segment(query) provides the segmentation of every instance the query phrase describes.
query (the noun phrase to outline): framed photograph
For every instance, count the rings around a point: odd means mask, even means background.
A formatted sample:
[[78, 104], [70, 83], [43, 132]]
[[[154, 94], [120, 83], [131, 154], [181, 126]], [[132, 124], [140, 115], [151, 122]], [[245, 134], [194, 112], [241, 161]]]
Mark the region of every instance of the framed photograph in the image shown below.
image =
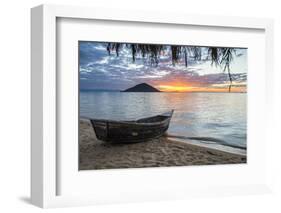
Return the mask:
[[94, 8], [42, 5], [31, 10], [32, 35], [32, 136], [31, 151], [32, 155], [31, 194], [32, 203], [41, 207], [52, 207], [124, 202], [137, 202], [147, 200], [162, 200], [204, 196], [263, 193], [270, 191], [270, 169], [269, 160], [272, 99], [270, 93], [273, 75], [273, 22], [269, 19], [204, 16], [138, 11], [117, 11]]

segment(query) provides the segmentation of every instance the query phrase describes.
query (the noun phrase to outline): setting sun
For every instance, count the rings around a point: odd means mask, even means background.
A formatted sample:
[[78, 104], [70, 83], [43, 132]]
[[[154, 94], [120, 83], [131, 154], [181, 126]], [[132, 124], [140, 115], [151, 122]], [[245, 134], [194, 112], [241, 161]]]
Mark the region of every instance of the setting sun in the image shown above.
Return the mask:
[[180, 85], [159, 85], [157, 86], [161, 91], [166, 92], [187, 92], [192, 91], [193, 87], [191, 87], [183, 85], [182, 86]]

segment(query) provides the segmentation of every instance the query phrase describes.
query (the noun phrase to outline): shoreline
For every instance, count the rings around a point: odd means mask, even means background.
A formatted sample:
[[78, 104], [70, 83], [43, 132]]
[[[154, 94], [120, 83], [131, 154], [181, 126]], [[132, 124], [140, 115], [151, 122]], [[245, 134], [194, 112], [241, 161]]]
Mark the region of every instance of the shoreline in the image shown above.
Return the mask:
[[128, 144], [113, 144], [107, 143], [97, 140], [95, 133], [89, 121], [85, 119], [80, 119], [79, 132], [79, 170], [106, 169], [134, 168], [157, 167], [183, 166], [196, 165], [207, 165], [230, 164], [238, 164], [247, 162], [247, 157], [243, 155], [231, 153], [219, 150], [201, 146], [186, 142], [182, 142], [177, 140], [172, 140], [166, 137], [163, 137], [140, 143]]
[[[236, 148], [229, 146], [221, 144], [214, 144], [210, 145], [207, 143], [205, 143], [197, 139], [196, 140], [188, 139], [190, 140], [184, 139], [180, 139], [182, 138], [177, 139], [172, 137], [174, 139], [170, 139], [175, 142], [185, 143], [189, 145], [197, 146], [203, 148], [219, 151], [226, 153], [231, 154], [239, 155], [243, 157], [247, 156], [247, 149]], [[168, 134], [167, 139], [169, 139], [170, 138]], [[195, 141], [197, 142], [194, 142]]]

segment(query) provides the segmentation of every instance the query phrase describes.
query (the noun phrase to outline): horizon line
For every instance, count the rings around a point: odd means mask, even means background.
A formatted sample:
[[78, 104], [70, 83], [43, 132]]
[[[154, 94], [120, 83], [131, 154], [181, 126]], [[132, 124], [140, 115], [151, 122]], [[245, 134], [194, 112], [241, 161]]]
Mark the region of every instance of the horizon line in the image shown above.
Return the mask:
[[[217, 91], [218, 92], [214, 91], [186, 91], [182, 92], [176, 91], [160, 91], [159, 89], [159, 92], [130, 92], [127, 93], [157, 93], [161, 92], [159, 93], [247, 93], [247, 90], [246, 92], [240, 91], [232, 91], [234, 92], [224, 91], [221, 92]], [[106, 89], [79, 89], [79, 91], [88, 91], [105, 92], [124, 92], [124, 90], [120, 90]]]

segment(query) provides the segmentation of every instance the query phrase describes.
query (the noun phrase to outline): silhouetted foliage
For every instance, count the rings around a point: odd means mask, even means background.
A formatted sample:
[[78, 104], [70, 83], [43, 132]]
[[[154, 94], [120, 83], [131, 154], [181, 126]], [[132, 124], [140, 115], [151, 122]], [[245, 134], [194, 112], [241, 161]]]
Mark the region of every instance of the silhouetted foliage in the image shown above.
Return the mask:
[[112, 43], [107, 43], [107, 50], [109, 55], [114, 51], [118, 58], [119, 53], [122, 48], [126, 48], [130, 50], [132, 55], [132, 61], [135, 62], [137, 55], [141, 55], [143, 59], [149, 59], [150, 64], [154, 66], [158, 66], [160, 56], [163, 55], [163, 51], [171, 51], [171, 62], [174, 66], [181, 60], [179, 59], [184, 59], [185, 65], [187, 68], [188, 64], [188, 58], [192, 58], [195, 60], [199, 61], [203, 59], [206, 60], [211, 60], [211, 65], [220, 66], [222, 67], [223, 72], [227, 71], [230, 83], [229, 88], [229, 93], [231, 90], [232, 82], [232, 78], [230, 70], [230, 65], [233, 59], [233, 54], [235, 54], [235, 50], [236, 49], [232, 48], [212, 47], [206, 48], [207, 55], [203, 58], [202, 47], [187, 46], [179, 45], [166, 45], [144, 44], [134, 44]]

